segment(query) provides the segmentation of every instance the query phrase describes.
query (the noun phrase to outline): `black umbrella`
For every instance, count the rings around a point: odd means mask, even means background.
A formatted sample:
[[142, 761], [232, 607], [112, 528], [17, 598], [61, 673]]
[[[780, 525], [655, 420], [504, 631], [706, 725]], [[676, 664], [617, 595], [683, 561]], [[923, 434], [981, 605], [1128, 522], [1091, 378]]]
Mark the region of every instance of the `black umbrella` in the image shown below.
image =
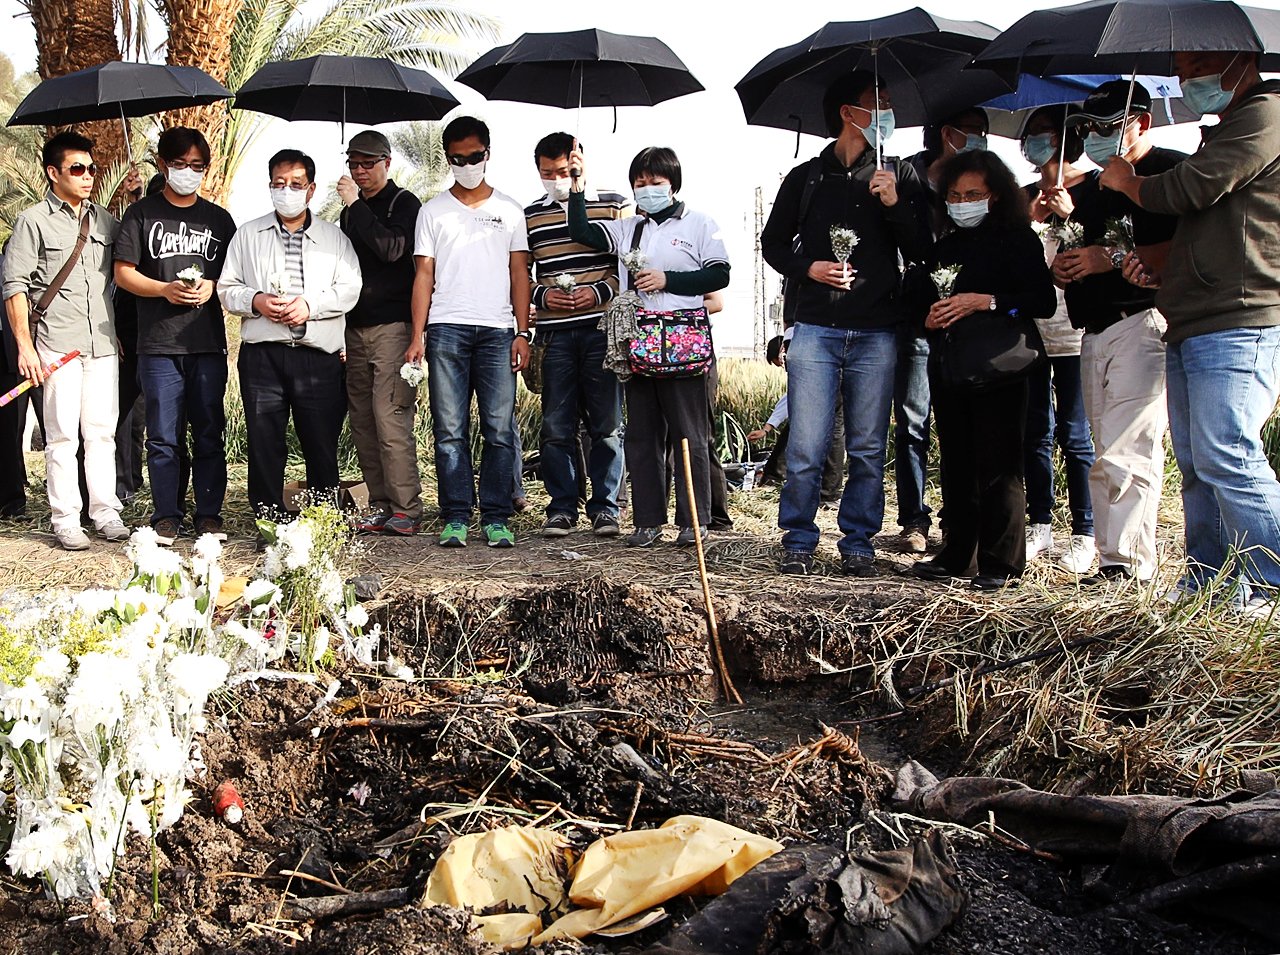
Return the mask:
[[373, 125], [410, 120], [438, 120], [460, 103], [429, 72], [403, 66], [389, 60], [371, 57], [321, 55], [300, 60], [270, 63], [257, 70], [236, 93], [234, 108], [252, 110], [292, 121], [305, 120]]
[[899, 126], [919, 125], [1009, 91], [1009, 82], [976, 73], [963, 73], [962, 68], [999, 33], [996, 29], [980, 22], [945, 20], [917, 8], [872, 20], [830, 23], [797, 43], [767, 55], [735, 85], [748, 123], [828, 136], [821, 105], [825, 91], [836, 78], [856, 69], [872, 69], [891, 95], [895, 117]]
[[[196, 68], [114, 61], [105, 64], [42, 81], [18, 106], [6, 125], [63, 125], [100, 120], [142, 116], [179, 108], [210, 104], [231, 97], [230, 91], [204, 72]], [[126, 124], [126, 150], [130, 141]]]
[[1092, 0], [1071, 6], [1034, 11], [1014, 23], [975, 58], [973, 66], [997, 71], [1008, 78], [1022, 72], [1038, 75], [1115, 72], [1172, 75], [1172, 52], [1187, 51], [1246, 51], [1259, 53], [1262, 71], [1280, 70], [1280, 11], [1241, 6], [1229, 0]]
[[649, 106], [704, 89], [674, 52], [657, 38], [619, 35], [596, 29], [578, 31], [546, 34], [526, 33], [510, 44], [493, 49], [479, 58], [458, 76], [458, 80], [489, 98], [565, 108], [588, 106]]

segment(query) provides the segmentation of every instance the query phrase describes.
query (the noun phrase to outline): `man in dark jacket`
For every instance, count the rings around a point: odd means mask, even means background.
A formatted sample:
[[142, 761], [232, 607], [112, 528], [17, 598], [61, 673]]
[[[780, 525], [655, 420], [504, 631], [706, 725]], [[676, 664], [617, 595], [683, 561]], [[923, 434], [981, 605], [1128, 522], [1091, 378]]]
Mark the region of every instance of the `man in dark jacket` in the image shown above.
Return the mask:
[[346, 380], [351, 428], [364, 481], [369, 489], [370, 511], [361, 518], [361, 531], [410, 535], [417, 533], [422, 517], [421, 489], [414, 429], [417, 390], [399, 375], [410, 338], [410, 303], [413, 281], [413, 236], [420, 200], [388, 178], [391, 148], [385, 136], [375, 131], [363, 131], [352, 138], [348, 150], [350, 176], [341, 177], [336, 188], [344, 205], [340, 225], [355, 249], [364, 280], [359, 301], [346, 318]]
[[1180, 216], [1164, 270], [1131, 256], [1125, 272], [1133, 280], [1161, 286], [1156, 301], [1167, 318], [1168, 409], [1174, 450], [1181, 471], [1188, 569], [1179, 590], [1194, 593], [1225, 569], [1230, 577], [1243, 577], [1247, 612], [1267, 618], [1275, 613], [1280, 585], [1280, 489], [1260, 434], [1280, 395], [1280, 97], [1280, 83], [1260, 79], [1257, 53], [1198, 52], [1174, 54], [1185, 103], [1198, 112], [1219, 115], [1220, 123], [1203, 129], [1201, 150], [1174, 168], [1159, 175], [1144, 175], [1122, 160], [1113, 160], [1102, 174], [1102, 184], [1154, 212]]
[[920, 261], [928, 252], [929, 234], [922, 187], [912, 167], [888, 157], [877, 167], [877, 154], [894, 127], [888, 96], [869, 71], [856, 71], [838, 79], [824, 95], [824, 113], [833, 142], [817, 158], [794, 168], [783, 181], [762, 237], [763, 255], [772, 267], [795, 283], [798, 300], [794, 336], [787, 353], [788, 391], [791, 412], [787, 480], [780, 497], [779, 526], [784, 531], [782, 573], [809, 574], [819, 537], [816, 522], [823, 465], [832, 430], [836, 395], [843, 400], [849, 473], [838, 516], [843, 572], [859, 577], [874, 574], [873, 538], [883, 525], [885, 442], [893, 392], [898, 327], [904, 318], [900, 300], [900, 261]]

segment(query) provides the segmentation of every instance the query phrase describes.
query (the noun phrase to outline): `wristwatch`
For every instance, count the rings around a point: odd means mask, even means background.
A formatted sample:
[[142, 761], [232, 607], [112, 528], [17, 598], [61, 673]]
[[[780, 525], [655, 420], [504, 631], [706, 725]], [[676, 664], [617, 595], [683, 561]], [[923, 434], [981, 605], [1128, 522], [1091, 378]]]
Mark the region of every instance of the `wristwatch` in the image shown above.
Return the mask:
[[522, 338], [528, 342], [532, 342], [534, 335], [533, 331], [529, 330], [520, 330], [515, 333], [515, 337]]
[[993, 293], [990, 297], [990, 302], [988, 308], [989, 311], [997, 311], [997, 302], [996, 297]]
[[1122, 269], [1126, 254], [1122, 249], [1113, 249], [1110, 253], [1110, 262], [1113, 269], [1118, 270]]

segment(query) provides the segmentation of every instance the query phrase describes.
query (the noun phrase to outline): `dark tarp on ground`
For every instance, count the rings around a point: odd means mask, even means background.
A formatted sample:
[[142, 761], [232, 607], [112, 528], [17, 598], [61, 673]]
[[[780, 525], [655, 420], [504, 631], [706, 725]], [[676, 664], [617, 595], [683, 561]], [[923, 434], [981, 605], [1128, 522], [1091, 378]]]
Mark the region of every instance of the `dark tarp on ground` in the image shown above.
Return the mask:
[[937, 831], [901, 850], [847, 853], [837, 847], [816, 845], [791, 847], [760, 863], [694, 917], [657, 944], [645, 950], [644, 955], [756, 955], [785, 951], [829, 952], [844, 955], [912, 955], [949, 926], [961, 912], [967, 900], [944, 837]]
[[1275, 900], [1280, 889], [1280, 794], [1269, 775], [1251, 774], [1249, 786], [1211, 799], [1150, 795], [1070, 796], [1035, 790], [1015, 780], [980, 777], [958, 777], [940, 781], [914, 760], [899, 769], [893, 801], [897, 808], [915, 815], [973, 826], [984, 825], [993, 817], [996, 827], [1033, 847], [1078, 862], [1104, 863], [1107, 870], [1091, 887], [1117, 911], [1137, 912], [1190, 906], [1213, 917], [1238, 924], [1274, 940], [1280, 940], [1280, 920], [1275, 919]]

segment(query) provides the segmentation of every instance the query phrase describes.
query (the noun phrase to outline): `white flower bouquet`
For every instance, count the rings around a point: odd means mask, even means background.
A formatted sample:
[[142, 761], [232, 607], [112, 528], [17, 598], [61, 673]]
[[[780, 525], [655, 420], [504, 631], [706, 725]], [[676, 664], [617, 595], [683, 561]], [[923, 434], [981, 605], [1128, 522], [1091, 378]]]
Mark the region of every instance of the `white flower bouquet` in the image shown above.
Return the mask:
[[201, 269], [198, 265], [193, 265], [183, 269], [177, 273], [177, 278], [183, 282], [188, 288], [195, 288], [203, 278], [203, 273]]
[[833, 255], [842, 264], [842, 277], [847, 278], [848, 274], [847, 264], [853, 250], [859, 243], [860, 239], [855, 230], [846, 226], [832, 225], [829, 231]]
[[572, 295], [577, 287], [577, 283], [575, 278], [571, 273], [563, 272], [556, 275], [553, 280], [555, 287], [564, 293]]
[[622, 253], [620, 260], [626, 270], [633, 275], [645, 269], [647, 265], [647, 256], [639, 249], [631, 249]]
[[1055, 228], [1052, 233], [1059, 242], [1059, 252], [1067, 251], [1082, 248], [1084, 244], [1084, 230], [1082, 225], [1078, 222], [1068, 219]]
[[954, 286], [961, 270], [961, 266], [955, 265], [942, 266], [930, 273], [930, 278], [934, 285], [940, 300], [948, 298], [953, 294]]
[[406, 362], [402, 366], [399, 372], [400, 377], [412, 387], [416, 389], [420, 386], [425, 379], [425, 370], [420, 362]]

